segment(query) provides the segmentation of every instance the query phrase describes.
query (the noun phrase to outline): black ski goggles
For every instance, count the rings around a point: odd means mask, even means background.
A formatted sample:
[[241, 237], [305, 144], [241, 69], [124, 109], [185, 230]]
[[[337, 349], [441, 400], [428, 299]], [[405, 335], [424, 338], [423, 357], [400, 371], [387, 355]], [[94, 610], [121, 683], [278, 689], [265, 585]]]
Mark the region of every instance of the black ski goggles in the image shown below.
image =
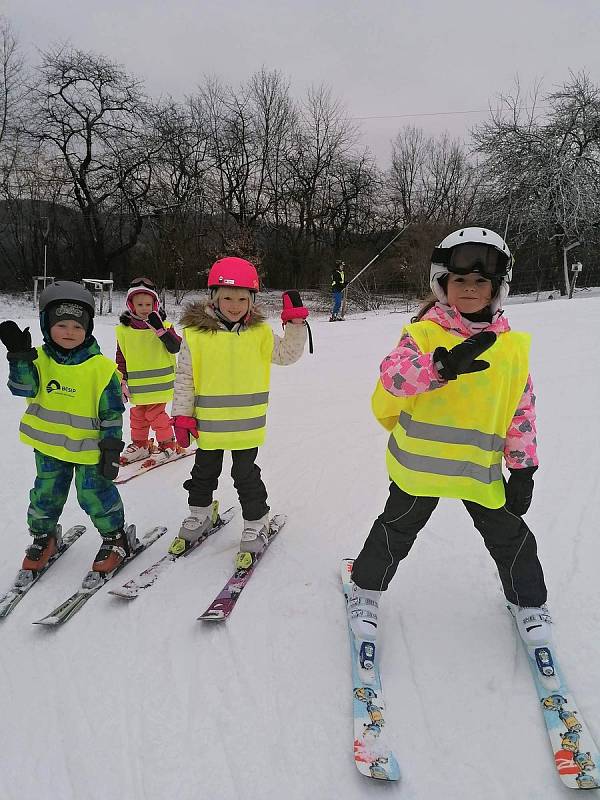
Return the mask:
[[449, 272], [460, 275], [464, 275], [475, 272], [489, 278], [506, 276], [512, 267], [512, 259], [506, 254], [489, 245], [476, 243], [464, 243], [449, 249], [443, 248], [435, 248], [432, 255], [432, 263], [445, 265]]
[[156, 287], [153, 281], [146, 277], [138, 277], [130, 280], [130, 288], [140, 287], [144, 287], [156, 291]]

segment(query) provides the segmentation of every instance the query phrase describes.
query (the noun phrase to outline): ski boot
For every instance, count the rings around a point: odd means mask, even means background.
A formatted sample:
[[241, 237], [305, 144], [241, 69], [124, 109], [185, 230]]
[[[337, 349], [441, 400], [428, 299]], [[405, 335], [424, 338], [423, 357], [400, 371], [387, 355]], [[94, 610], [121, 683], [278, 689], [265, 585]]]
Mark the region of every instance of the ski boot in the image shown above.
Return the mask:
[[114, 571], [134, 550], [137, 543], [135, 525], [128, 525], [125, 530], [122, 529], [106, 536], [102, 536], [103, 540], [101, 547], [96, 556], [92, 565], [92, 571], [106, 574]]
[[182, 521], [179, 533], [172, 542], [168, 552], [173, 555], [179, 556], [196, 544], [217, 522], [219, 517], [218, 512], [218, 501], [214, 501], [211, 505], [204, 507], [189, 506], [190, 515]]
[[256, 554], [262, 552], [268, 543], [269, 529], [269, 518], [268, 513], [257, 520], [244, 520], [244, 527], [241, 538], [239, 552]]
[[159, 442], [157, 448], [153, 450], [152, 454], [142, 466], [150, 466], [167, 461], [172, 455], [184, 452], [184, 448], [177, 444], [175, 440], [168, 440], [163, 442]]
[[369, 640], [374, 641], [377, 633], [378, 611], [378, 605], [381, 594], [379, 591], [361, 589], [353, 581], [351, 584], [351, 592], [348, 601], [348, 608], [350, 616], [350, 626], [355, 636], [361, 640]]
[[546, 604], [539, 607], [521, 607], [509, 602], [508, 609], [515, 619], [518, 631], [525, 644], [529, 647], [537, 648], [543, 645], [550, 645], [552, 642], [552, 633], [551, 628], [552, 620]]
[[49, 534], [39, 535], [33, 534], [33, 542], [27, 547], [25, 556], [22, 563], [22, 570], [38, 571], [44, 568], [52, 556], [56, 554], [62, 542], [62, 530], [60, 525], [57, 525], [54, 534]]
[[145, 441], [131, 442], [120, 456], [119, 462], [121, 466], [125, 466], [134, 462], [148, 458], [153, 451], [153, 444], [152, 440], [147, 440]]

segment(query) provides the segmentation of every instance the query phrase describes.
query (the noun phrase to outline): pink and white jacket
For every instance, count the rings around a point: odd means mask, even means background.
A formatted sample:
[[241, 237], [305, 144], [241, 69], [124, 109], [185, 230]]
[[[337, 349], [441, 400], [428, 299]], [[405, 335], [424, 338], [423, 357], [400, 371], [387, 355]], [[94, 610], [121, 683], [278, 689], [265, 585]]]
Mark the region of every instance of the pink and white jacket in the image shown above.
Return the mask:
[[[396, 396], [411, 396], [427, 391], [432, 391], [446, 384], [433, 364], [433, 353], [422, 353], [409, 333], [403, 333], [398, 344], [380, 365], [380, 380], [386, 391]], [[504, 454], [507, 467], [513, 469], [535, 466], [539, 464], [537, 453], [535, 401], [531, 376], [529, 375], [520, 401], [506, 435]], [[491, 323], [476, 323], [465, 319], [455, 307], [449, 307], [438, 302], [423, 315], [422, 320], [431, 320], [461, 339], [467, 338], [482, 330], [488, 330], [500, 335], [511, 329], [506, 317], [497, 315]]]

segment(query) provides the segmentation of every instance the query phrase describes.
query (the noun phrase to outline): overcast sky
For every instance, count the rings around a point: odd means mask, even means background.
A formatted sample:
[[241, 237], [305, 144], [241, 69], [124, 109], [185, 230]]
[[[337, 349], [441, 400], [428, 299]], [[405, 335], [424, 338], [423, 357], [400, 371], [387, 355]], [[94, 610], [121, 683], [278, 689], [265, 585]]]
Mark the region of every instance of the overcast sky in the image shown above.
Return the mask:
[[477, 112], [495, 104], [499, 94], [512, 91], [516, 75], [526, 90], [540, 80], [548, 90], [568, 80], [569, 71], [587, 70], [593, 82], [600, 84], [600, 0], [331, 0], [101, 0], [0, 0], [0, 9], [8, 17], [30, 61], [36, 61], [36, 50], [67, 41], [79, 49], [97, 51], [143, 79], [150, 94], [179, 97], [191, 92], [206, 74], [214, 74], [235, 85], [262, 67], [280, 70], [289, 80], [294, 96], [301, 96], [308, 86], [325, 83], [360, 123], [363, 141], [375, 154], [382, 167], [389, 159], [390, 141], [404, 124], [414, 124], [435, 135], [445, 130], [467, 140], [470, 128], [487, 116]]

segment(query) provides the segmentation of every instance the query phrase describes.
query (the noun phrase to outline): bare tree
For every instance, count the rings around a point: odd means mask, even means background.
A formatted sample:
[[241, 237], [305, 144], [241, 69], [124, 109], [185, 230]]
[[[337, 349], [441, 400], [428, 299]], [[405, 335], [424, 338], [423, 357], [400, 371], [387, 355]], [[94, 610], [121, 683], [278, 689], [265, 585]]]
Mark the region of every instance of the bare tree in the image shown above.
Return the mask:
[[62, 162], [69, 177], [71, 199], [80, 209], [95, 267], [102, 276], [112, 262], [135, 245], [143, 224], [142, 215], [151, 185], [153, 162], [159, 147], [149, 134], [146, 125], [148, 102], [140, 83], [125, 73], [122, 68], [102, 57], [71, 48], [59, 48], [43, 54], [39, 83], [34, 87], [32, 109], [26, 130], [33, 141], [46, 144], [55, 159]]
[[518, 82], [514, 94], [501, 96], [499, 108], [492, 112], [490, 120], [474, 130], [473, 135], [477, 151], [481, 158], [482, 177], [485, 183], [486, 206], [489, 218], [510, 215], [512, 232], [516, 241], [522, 243], [539, 239], [553, 242], [555, 251], [552, 279], [565, 292], [566, 288], [562, 271], [563, 246], [582, 237], [596, 239], [600, 215], [600, 91], [584, 72], [572, 76], [562, 87], [539, 100], [540, 88], [536, 87], [529, 97], [523, 97]]

